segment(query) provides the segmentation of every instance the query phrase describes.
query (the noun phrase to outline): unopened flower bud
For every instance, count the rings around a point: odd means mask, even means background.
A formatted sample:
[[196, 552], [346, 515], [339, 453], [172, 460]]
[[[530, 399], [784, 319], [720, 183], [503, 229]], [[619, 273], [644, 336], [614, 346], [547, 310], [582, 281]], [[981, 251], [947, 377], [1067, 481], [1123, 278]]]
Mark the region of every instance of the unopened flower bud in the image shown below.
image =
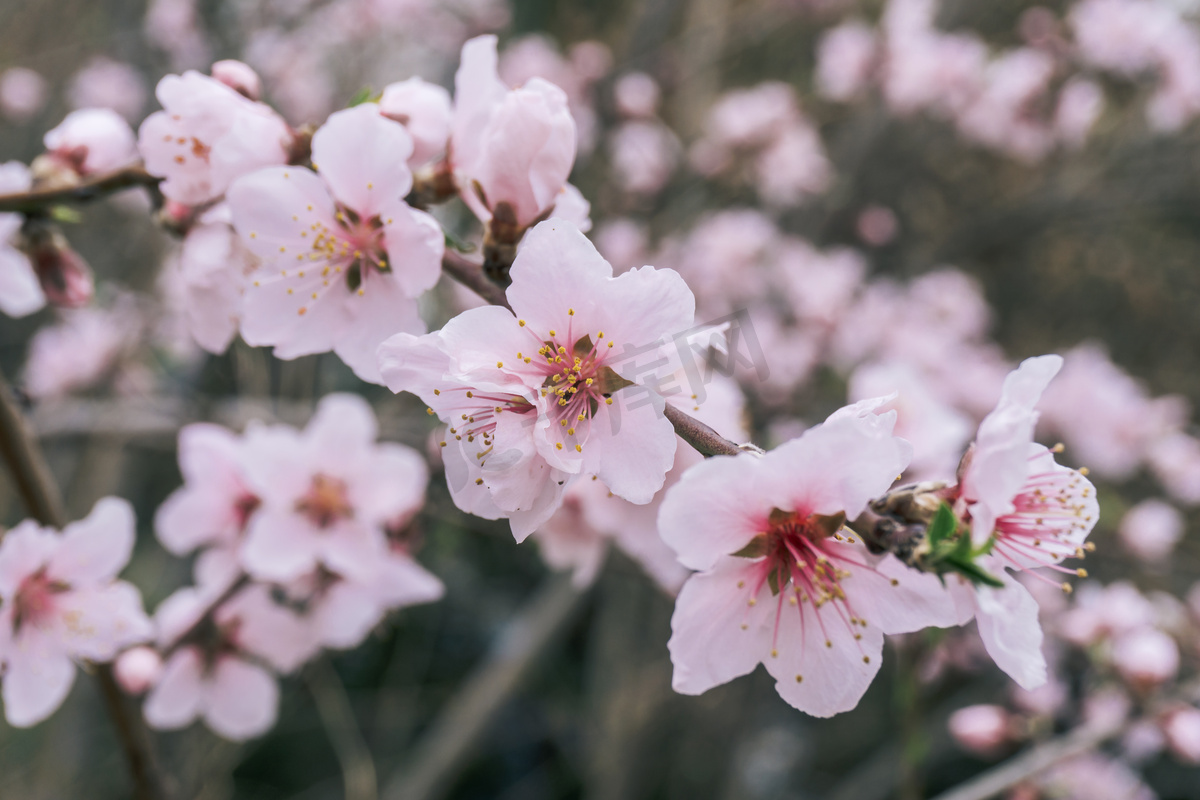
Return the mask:
[[140, 695], [156, 684], [161, 674], [163, 666], [162, 660], [156, 650], [146, 646], [139, 646], [130, 649], [121, 654], [114, 663], [114, 674], [118, 683], [124, 691], [132, 695]]
[[43, 291], [50, 303], [63, 307], [75, 308], [87, 305], [93, 297], [94, 289], [92, 270], [82, 257], [71, 248], [64, 235], [55, 228], [38, 227], [27, 231], [27, 252]]
[[228, 86], [249, 99], [256, 101], [260, 99], [262, 92], [262, 85], [260, 77], [251, 67], [240, 61], [230, 59], [216, 62], [212, 65], [211, 74], [213, 78]]
[[949, 731], [959, 745], [970, 752], [985, 756], [993, 755], [1010, 741], [1011, 715], [1005, 708], [995, 705], [975, 705], [960, 709], [952, 714], [948, 721]]

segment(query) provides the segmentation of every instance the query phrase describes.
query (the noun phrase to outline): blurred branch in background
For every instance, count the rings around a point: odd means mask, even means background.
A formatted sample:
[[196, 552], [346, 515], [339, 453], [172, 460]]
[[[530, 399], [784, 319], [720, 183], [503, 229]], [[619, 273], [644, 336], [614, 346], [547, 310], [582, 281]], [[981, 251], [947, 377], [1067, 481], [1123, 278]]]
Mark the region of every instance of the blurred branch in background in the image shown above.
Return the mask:
[[463, 682], [456, 695], [433, 721], [422, 739], [414, 746], [403, 764], [388, 780], [382, 793], [383, 800], [434, 800], [446, 796], [492, 722], [508, 701], [536, 671], [583, 606], [587, 593], [576, 588], [566, 576], [554, 576], [549, 579], [499, 636], [486, 660]]
[[1128, 724], [1121, 721], [1104, 725], [1084, 725], [1062, 736], [1044, 743], [956, 788], [937, 796], [934, 800], [987, 800], [1000, 794], [1068, 759], [1087, 753], [1125, 730]]
[[322, 658], [314, 661], [304, 671], [305, 681], [314, 699], [325, 730], [341, 764], [345, 800], [375, 800], [378, 796], [376, 768], [357, 721], [344, 685], [328, 660]]

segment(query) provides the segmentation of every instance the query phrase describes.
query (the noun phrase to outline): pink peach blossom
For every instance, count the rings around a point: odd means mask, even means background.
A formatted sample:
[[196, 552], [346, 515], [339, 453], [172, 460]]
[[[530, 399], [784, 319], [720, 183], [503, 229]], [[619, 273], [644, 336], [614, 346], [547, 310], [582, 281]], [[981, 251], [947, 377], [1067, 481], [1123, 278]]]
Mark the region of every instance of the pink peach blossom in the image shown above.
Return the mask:
[[896, 433], [913, 443], [913, 457], [909, 467], [911, 481], [937, 479], [953, 472], [972, 432], [970, 418], [940, 399], [914, 368], [901, 362], [892, 361], [861, 365], [850, 375], [847, 397], [851, 402], [895, 393], [897, 398], [884, 407], [898, 411]]
[[[22, 215], [14, 213], [0, 213], [0, 311], [11, 317], [24, 317], [44, 307], [46, 298], [28, 255], [16, 246], [24, 220]], [[28, 168], [19, 162], [13, 161], [0, 164], [0, 194], [25, 192], [32, 186], [32, 176]]]
[[670, 129], [661, 123], [653, 120], [634, 120], [622, 124], [613, 131], [609, 143], [610, 156], [615, 179], [620, 188], [633, 194], [652, 195], [662, 190], [671, 176], [680, 158], [680, 144]]
[[818, 93], [832, 100], [846, 101], [861, 93], [866, 87], [876, 60], [878, 47], [875, 32], [868, 26], [860, 21], [848, 21], [825, 32], [818, 43], [816, 81]]
[[1047, 392], [1043, 405], [1047, 427], [1062, 437], [1074, 459], [1100, 475], [1122, 481], [1131, 476], [1156, 442], [1183, 427], [1188, 415], [1188, 403], [1180, 396], [1152, 398], [1140, 384], [1111, 361], [1104, 347], [1091, 341], [1067, 351], [1061, 376]]
[[658, 517], [661, 534], [686, 566], [702, 571], [688, 578], [677, 600], [668, 647], [675, 667], [673, 687], [684, 694], [697, 694], [751, 671], [761, 662], [776, 680], [776, 690], [790, 704], [814, 716], [829, 716], [855, 707], [879, 668], [884, 635], [958, 623], [958, 615], [937, 578], [908, 570], [891, 556], [875, 559], [842, 521], [857, 517], [869, 499], [884, 492], [905, 467], [912, 451], [908, 443], [891, 435], [896, 413], [872, 414], [880, 398], [835, 412], [825, 423], [765, 455], [717, 456], [691, 468], [667, 495]]
[[220, 197], [236, 179], [264, 167], [287, 163], [293, 134], [286, 122], [267, 106], [249, 100], [220, 81], [189, 70], [181, 76], [169, 74], [158, 83], [156, 94], [164, 110], [148, 116], [139, 129], [138, 146], [148, 172], [166, 179], [159, 186], [165, 197], [189, 205], [197, 205]]
[[372, 576], [387, 549], [385, 526], [399, 515], [412, 514], [423, 504], [428, 475], [424, 461], [415, 450], [398, 444], [376, 444], [377, 422], [368, 404], [356, 395], [336, 394], [325, 396], [303, 433], [286, 426], [254, 426], [247, 431], [242, 450], [242, 462], [247, 485], [262, 504], [250, 518], [240, 555], [243, 566], [254, 578], [283, 582], [299, 578], [321, 566], [346, 577], [365, 580]]
[[188, 333], [205, 351], [216, 354], [224, 353], [238, 331], [244, 294], [260, 264], [260, 259], [250, 251], [232, 226], [232, 213], [228, 204], [221, 203], [204, 212], [188, 230], [176, 258], [164, 268], [173, 271], [178, 283], [180, 311]]
[[380, 347], [380, 367], [391, 390], [414, 392], [449, 425], [443, 456], [452, 495], [460, 509], [491, 519], [508, 517], [517, 540], [522, 540], [546, 520], [560, 504], [564, 485], [575, 476], [596, 474], [615, 494], [636, 503], [648, 503], [662, 483], [674, 457], [675, 439], [670, 423], [662, 416], [663, 399], [651, 389], [657, 376], [655, 360], [673, 335], [690, 327], [694, 314], [694, 299], [677, 272], [646, 267], [612, 277], [612, 270], [586, 238], [569, 223], [549, 219], [527, 233], [511, 269], [512, 283], [506, 292], [514, 312], [495, 306], [468, 310], [449, 322], [441, 331], [419, 338], [401, 333]]
[[1065, 558], [1082, 555], [1082, 546], [1100, 514], [1093, 485], [1077, 471], [1056, 464], [1052, 451], [1031, 442], [1038, 415], [1034, 407], [1063, 361], [1058, 355], [1028, 359], [1006, 378], [998, 406], [980, 425], [972, 451], [966, 457], [955, 508], [970, 524], [972, 540], [978, 549], [990, 544], [991, 550], [980, 562], [1005, 584], [1002, 588], [979, 586], [967, 593], [967, 603], [973, 603], [981, 637], [997, 665], [1025, 689], [1033, 689], [1046, 681], [1046, 663], [1041, 651], [1042, 633], [1038, 623], [1038, 604], [1029, 591], [1006, 574], [1007, 569], [1049, 568], [1069, 574], [1075, 572], [1058, 564]]
[[184, 427], [179, 434], [178, 457], [185, 484], [166, 499], [155, 514], [155, 530], [160, 542], [173, 554], [183, 555], [200, 546], [209, 545], [228, 546], [236, 543], [244, 533], [251, 516], [261, 503], [260, 498], [249, 488], [243, 464], [244, 442], [226, 429], [209, 423], [196, 423]]
[[92, 388], [112, 373], [139, 335], [141, 324], [137, 309], [130, 297], [123, 297], [111, 308], [81, 308], [61, 311], [59, 323], [39, 330], [31, 340], [23, 375], [24, 390], [32, 397], [42, 399], [57, 397]]
[[[579, 586], [590, 585], [603, 563], [610, 541], [639, 565], [667, 594], [676, 594], [691, 571], [680, 564], [674, 552], [659, 536], [657, 525], [659, 507], [666, 494], [690, 468], [704, 460], [689, 444], [678, 442], [674, 462], [662, 488], [648, 504], [636, 505], [616, 496], [598, 479], [576, 481], [565, 490], [563, 506], [534, 534], [542, 557], [555, 570], [572, 570], [574, 583]], [[666, 396], [666, 400], [734, 441], [748, 439], [744, 418], [744, 397], [735, 382], [718, 375], [701, 387], [691, 387], [684, 371], [680, 370], [672, 379], [684, 390]]]
[[100, 499], [86, 519], [68, 525], [59, 533], [27, 520], [8, 532], [0, 546], [0, 656], [5, 666], [2, 688], [6, 719], [15, 727], [28, 727], [48, 717], [63, 702], [75, 679], [75, 660], [110, 661], [124, 647], [148, 639], [152, 631], [137, 588], [115, 578], [131, 557], [135, 538], [133, 509], [126, 501], [112, 497]]
[[313, 160], [320, 173], [297, 167], [271, 167], [241, 178], [228, 191], [233, 223], [247, 248], [264, 262], [244, 297], [241, 326], [242, 337], [251, 345], [274, 345], [275, 356], [285, 359], [332, 350], [365, 381], [380, 382], [374, 351], [383, 340], [398, 332], [424, 332], [415, 299], [438, 282], [445, 240], [437, 220], [403, 202], [413, 182], [405, 160], [413, 147], [411, 138], [402, 125], [381, 116], [374, 105], [365, 104], [335, 113], [312, 137]]
[[315, 647], [346, 649], [357, 647], [384, 618], [389, 611], [412, 605], [434, 602], [444, 595], [444, 587], [440, 580], [424, 568], [403, 550], [393, 547], [374, 562], [373, 568], [352, 578], [339, 578], [328, 573], [316, 573], [293, 582], [288, 588], [290, 594], [303, 599], [305, 609], [304, 622], [308, 630], [308, 641]]

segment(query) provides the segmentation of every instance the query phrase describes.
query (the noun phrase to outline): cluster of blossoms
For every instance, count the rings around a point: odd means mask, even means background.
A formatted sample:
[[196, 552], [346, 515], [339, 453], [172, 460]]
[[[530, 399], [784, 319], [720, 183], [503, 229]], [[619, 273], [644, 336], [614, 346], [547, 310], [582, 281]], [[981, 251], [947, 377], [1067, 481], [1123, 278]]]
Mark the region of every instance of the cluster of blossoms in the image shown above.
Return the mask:
[[[950, 731], [963, 749], [988, 760], [1001, 757], [1048, 726], [1063, 724], [1114, 731], [1115, 744], [1109, 751], [1073, 759], [1022, 787], [1020, 798], [1056, 797], [1056, 787], [1069, 786], [1101, 800], [1156, 797], [1136, 773], [1164, 754], [1184, 765], [1200, 765], [1200, 710], [1181, 685], [1190, 675], [1200, 635], [1200, 612], [1195, 603], [1200, 589], [1193, 588], [1186, 606], [1166, 591], [1142, 592], [1127, 580], [1106, 585], [1082, 582], [1071, 601], [1054, 593], [1042, 593], [1036, 584], [1029, 587], [1040, 596], [1046, 616], [1047, 652], [1051, 655], [1049, 681], [1034, 692], [1019, 690], [1012, 694], [1011, 703], [969, 706], [956, 711], [949, 719]], [[1079, 662], [1087, 665], [1077, 680]], [[975, 665], [968, 662], [959, 666], [969, 670]]]
[[877, 30], [860, 20], [850, 20], [826, 32], [818, 49], [816, 89], [826, 98], [844, 103], [863, 96], [875, 85], [890, 111], [904, 117], [920, 110], [952, 121], [965, 139], [1025, 161], [1040, 161], [1056, 147], [1080, 147], [1106, 106], [1097, 71], [1128, 79], [1151, 73], [1159, 84], [1146, 109], [1150, 124], [1158, 130], [1176, 130], [1199, 111], [1200, 87], [1193, 77], [1200, 65], [1200, 35], [1173, 4], [1156, 0], [1085, 0], [1070, 8], [1064, 23], [1045, 7], [1029, 8], [1021, 18], [1020, 32], [1027, 44], [994, 55], [977, 34], [940, 31], [933, 23], [939, 6], [936, 0], [889, 0]]
[[801, 111], [794, 90], [786, 84], [770, 82], [750, 89], [733, 90], [718, 99], [708, 113], [702, 138], [691, 145], [688, 157], [692, 168], [700, 174], [709, 177], [729, 175], [755, 187], [764, 202], [770, 206], [785, 207], [799, 204], [807, 198], [825, 192], [832, 183], [833, 173], [817, 130]]
[[146, 693], [145, 718], [154, 728], [180, 728], [199, 718], [222, 737], [241, 739], [262, 734], [275, 723], [278, 695], [275, 674], [289, 674], [324, 648], [345, 649], [357, 646], [391, 609], [440, 599], [443, 584], [414, 560], [410, 552], [412, 520], [423, 505], [429, 472], [419, 452], [399, 444], [377, 443], [377, 422], [366, 401], [354, 395], [328, 395], [303, 432], [283, 425], [252, 424], [241, 437], [219, 426], [201, 423], [185, 427], [180, 433], [179, 460], [185, 483], [158, 510], [154, 528], [162, 545], [180, 557], [203, 547], [195, 562], [195, 586], [179, 589], [156, 610], [154, 646], [131, 649], [117, 663], [118, 678], [131, 693]]

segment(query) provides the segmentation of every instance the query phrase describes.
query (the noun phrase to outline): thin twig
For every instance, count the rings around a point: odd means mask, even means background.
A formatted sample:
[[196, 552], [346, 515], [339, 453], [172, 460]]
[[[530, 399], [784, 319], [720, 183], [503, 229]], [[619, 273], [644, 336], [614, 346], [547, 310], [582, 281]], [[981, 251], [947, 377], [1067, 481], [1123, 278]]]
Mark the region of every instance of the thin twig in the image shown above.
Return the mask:
[[66, 522], [66, 514], [61, 495], [50, 473], [39, 446], [21, 410], [15, 394], [4, 377], [0, 374], [0, 453], [16, 485], [17, 491], [30, 515], [44, 525], [62, 529]]
[[676, 434], [704, 456], [709, 457], [717, 455], [736, 455], [744, 451], [739, 445], [723, 437], [710, 427], [668, 403], [665, 407], [664, 414], [674, 427]]
[[[60, 529], [66, 525], [66, 516], [61, 496], [48, 468], [43, 453], [28, 426], [12, 391], [6, 380], [0, 375], [0, 451], [29, 514], [41, 524]], [[157, 769], [149, 733], [140, 716], [120, 690], [113, 675], [111, 665], [98, 664], [95, 670], [105, 704], [124, 750], [134, 786], [133, 796], [138, 800], [164, 800], [169, 794]]]
[[586, 594], [573, 586], [568, 576], [551, 577], [523, 610], [511, 621], [495, 643], [488, 657], [460, 687], [454, 697], [433, 722], [422, 740], [413, 748], [407, 761], [389, 779], [382, 794], [385, 800], [437, 800], [452, 788], [454, 779], [510, 696], [529, 678], [549, 649], [567, 629]]
[[86, 203], [132, 187], [156, 187], [162, 179], [151, 175], [139, 164], [90, 177], [73, 186], [50, 189], [36, 189], [22, 193], [0, 194], [0, 212], [36, 213], [57, 205]]
[[317, 659], [305, 669], [304, 676], [331, 744], [335, 751], [342, 769], [345, 800], [377, 800], [378, 790], [375, 765], [356, 719], [345, 688], [337, 674], [326, 659]]
[[500, 306], [511, 309], [504, 289], [487, 278], [484, 274], [481, 266], [468, 261], [453, 251], [447, 251], [443, 259], [443, 271], [455, 280], [473, 291], [490, 304]]
[[933, 800], [988, 800], [1063, 761], [1087, 752], [1120, 733], [1125, 727], [1125, 722], [1103, 725], [1084, 725], [1062, 736], [1046, 742], [938, 796]]

